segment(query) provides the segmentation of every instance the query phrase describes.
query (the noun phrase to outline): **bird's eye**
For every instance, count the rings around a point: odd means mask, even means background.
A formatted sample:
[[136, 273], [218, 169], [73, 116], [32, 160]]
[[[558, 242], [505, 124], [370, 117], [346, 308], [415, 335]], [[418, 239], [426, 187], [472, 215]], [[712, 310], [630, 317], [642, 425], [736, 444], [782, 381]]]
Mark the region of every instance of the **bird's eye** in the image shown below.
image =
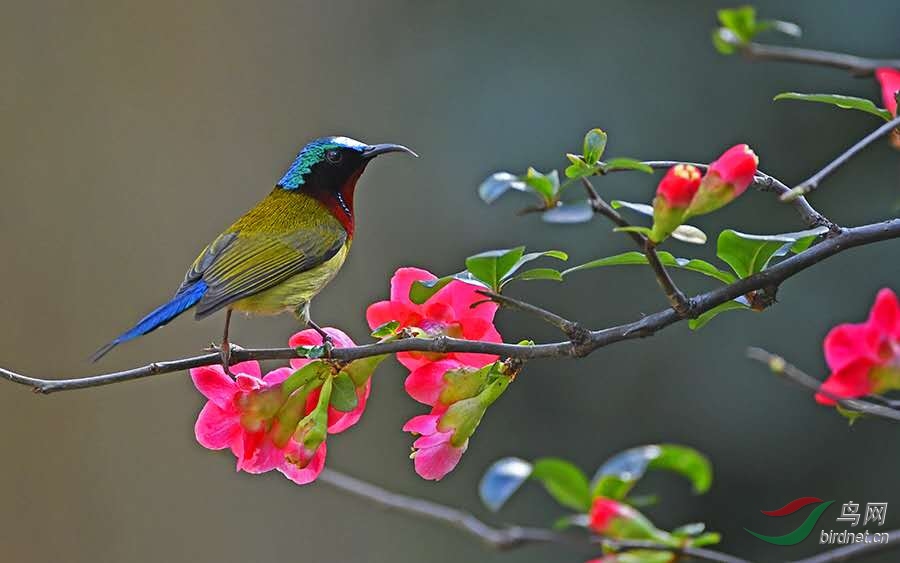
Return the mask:
[[325, 156], [326, 160], [332, 164], [336, 164], [341, 161], [342, 155], [340, 151], [333, 149], [325, 151]]

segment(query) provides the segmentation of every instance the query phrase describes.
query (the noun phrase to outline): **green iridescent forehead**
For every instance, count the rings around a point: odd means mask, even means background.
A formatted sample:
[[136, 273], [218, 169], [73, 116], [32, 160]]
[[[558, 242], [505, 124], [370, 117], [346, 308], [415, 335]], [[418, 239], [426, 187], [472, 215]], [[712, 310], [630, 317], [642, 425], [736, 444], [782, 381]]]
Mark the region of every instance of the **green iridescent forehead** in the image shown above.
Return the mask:
[[316, 139], [304, 146], [280, 180], [276, 184], [285, 189], [297, 189], [304, 183], [305, 177], [311, 170], [313, 166], [323, 160], [326, 151], [333, 149], [353, 149], [361, 152], [367, 145], [359, 141], [347, 137], [337, 136], [330, 136]]

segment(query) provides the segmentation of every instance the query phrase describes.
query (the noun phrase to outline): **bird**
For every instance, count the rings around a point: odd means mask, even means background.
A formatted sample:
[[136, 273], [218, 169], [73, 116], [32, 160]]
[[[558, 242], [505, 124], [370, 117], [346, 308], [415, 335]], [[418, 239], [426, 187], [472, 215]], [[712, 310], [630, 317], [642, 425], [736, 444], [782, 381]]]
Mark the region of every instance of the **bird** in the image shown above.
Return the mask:
[[355, 219], [353, 200], [357, 182], [371, 160], [380, 155], [401, 151], [417, 158], [417, 153], [402, 145], [389, 143], [371, 145], [343, 136], [327, 136], [312, 140], [302, 148], [269, 195], [262, 200], [204, 248], [190, 267], [172, 298], [146, 315], [131, 328], [97, 350], [90, 358], [94, 363], [118, 345], [155, 331], [193, 307], [195, 319], [203, 319], [220, 310], [225, 309], [225, 326], [220, 351], [223, 367], [229, 368], [231, 349], [228, 334], [232, 311], [253, 315], [271, 315], [292, 311], [302, 323], [318, 332], [325, 347], [331, 339], [310, 317], [310, 302], [336, 275], [345, 261], [353, 239]]

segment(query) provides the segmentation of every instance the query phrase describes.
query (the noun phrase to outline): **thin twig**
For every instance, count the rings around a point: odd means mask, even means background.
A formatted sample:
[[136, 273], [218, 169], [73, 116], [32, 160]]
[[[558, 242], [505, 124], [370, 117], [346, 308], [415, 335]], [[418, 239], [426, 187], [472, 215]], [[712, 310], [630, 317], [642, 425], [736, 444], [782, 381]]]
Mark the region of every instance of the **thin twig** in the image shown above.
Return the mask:
[[[378, 486], [326, 467], [320, 475], [318, 481], [371, 502], [380, 507], [430, 519], [459, 529], [479, 539], [490, 548], [498, 550], [509, 550], [529, 545], [554, 544], [576, 547], [588, 544], [600, 545], [617, 552], [640, 550], [664, 551], [717, 563], [749, 563], [748, 560], [706, 548], [685, 547], [677, 548], [645, 540], [620, 540], [593, 535], [581, 535], [554, 531], [542, 528], [512, 526], [506, 527], [496, 527], [488, 524], [466, 511], [431, 501], [393, 492]], [[841, 547], [794, 563], [828, 563], [841, 561], [890, 549], [900, 548], [900, 542], [877, 544], [859, 544]], [[889, 532], [892, 537], [900, 531]]]
[[890, 541], [886, 541], [881, 543], [857, 543], [836, 548], [832, 550], [799, 560], [794, 561], [793, 563], [837, 563], [851, 560], [891, 550], [899, 549], [900, 543], [900, 530], [893, 530], [883, 533], [888, 535]]
[[775, 373], [786, 376], [790, 380], [816, 393], [835, 401], [842, 407], [848, 410], [879, 418], [890, 420], [896, 422], [900, 421], [900, 411], [894, 409], [887, 406], [872, 403], [864, 400], [842, 397], [821, 388], [822, 382], [789, 363], [781, 357], [758, 347], [750, 347], [747, 351], [747, 357], [765, 364]]
[[[676, 285], [666, 268], [659, 259], [655, 246], [649, 238], [640, 233], [632, 231], [626, 231], [645, 255], [649, 264], [655, 275], [659, 285], [674, 310], [684, 317], [690, 317], [691, 313], [690, 303], [684, 294]], [[626, 220], [602, 198], [588, 179], [583, 177], [582, 182], [587, 192], [590, 205], [595, 212], [606, 217], [619, 227], [631, 227], [630, 223]]]
[[[569, 341], [531, 345], [524, 345], [466, 340], [444, 337], [431, 339], [409, 338], [332, 350], [332, 357], [337, 360], [348, 361], [385, 354], [412, 351], [441, 353], [462, 352], [490, 354], [526, 360], [542, 358], [581, 357], [603, 347], [625, 340], [647, 337], [683, 319], [670, 307], [633, 322], [590, 332], [590, 340], [580, 347]], [[821, 242], [756, 274], [691, 298], [693, 314], [699, 315], [721, 304], [760, 289], [775, 287], [802, 271], [830, 257], [855, 247], [900, 237], [900, 218], [874, 224], [844, 229], [837, 235]], [[220, 354], [212, 353], [199, 356], [164, 362], [156, 362], [142, 367], [90, 377], [67, 379], [44, 379], [27, 376], [0, 367], [0, 378], [31, 387], [38, 392], [44, 393], [100, 386], [220, 363]], [[268, 349], [237, 349], [232, 354], [232, 362], [296, 358], [298, 353], [292, 348], [272, 348]]]
[[793, 62], [830, 67], [848, 71], [852, 74], [859, 77], [872, 75], [877, 68], [886, 67], [900, 69], [900, 59], [877, 59], [861, 57], [849, 54], [793, 47], [768, 45], [753, 42], [745, 44], [734, 43], [745, 57], [752, 60], [767, 60]]
[[648, 541], [618, 540], [596, 536], [582, 536], [539, 528], [513, 526], [509, 527], [494, 527], [465, 511], [431, 501], [396, 493], [337, 471], [325, 468], [317, 480], [369, 501], [381, 507], [419, 516], [452, 526], [478, 538], [489, 547], [498, 550], [508, 550], [529, 545], [552, 543], [573, 546], [601, 544], [617, 551], [646, 550], [667, 551], [719, 563], [750, 563], [745, 560], [712, 550], [696, 548], [675, 548]]
[[853, 145], [828, 164], [805, 181], [779, 196], [782, 202], [790, 202], [816, 189], [821, 181], [874, 141], [900, 126], [900, 116], [886, 123]]
[[582, 327], [577, 323], [567, 319], [555, 313], [532, 304], [511, 297], [486, 290], [476, 290], [476, 292], [487, 297], [491, 300], [509, 308], [530, 314], [559, 329], [571, 341], [576, 343], [586, 341], [590, 339], [590, 331]]

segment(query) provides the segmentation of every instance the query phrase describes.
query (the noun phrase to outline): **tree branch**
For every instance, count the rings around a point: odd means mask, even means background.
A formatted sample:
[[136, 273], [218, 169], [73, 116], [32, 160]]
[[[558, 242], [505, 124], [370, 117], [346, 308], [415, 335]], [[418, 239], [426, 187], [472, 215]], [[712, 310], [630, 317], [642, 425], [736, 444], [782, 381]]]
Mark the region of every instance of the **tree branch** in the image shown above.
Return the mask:
[[[581, 357], [603, 347], [625, 340], [646, 337], [682, 320], [681, 316], [670, 307], [629, 323], [590, 332], [588, 340], [579, 346], [570, 341], [531, 345], [524, 345], [465, 340], [446, 337], [430, 339], [410, 338], [332, 350], [332, 358], [347, 362], [378, 355], [410, 351], [443, 353], [456, 352], [484, 353], [526, 360], [542, 358]], [[840, 230], [838, 234], [819, 243], [756, 274], [689, 299], [693, 314], [699, 315], [721, 304], [760, 289], [773, 288], [802, 271], [834, 255], [855, 247], [900, 237], [900, 218], [884, 222]], [[0, 367], [0, 378], [31, 387], [37, 392], [44, 393], [100, 386], [203, 366], [216, 364], [221, 360], [218, 352], [199, 356], [163, 362], [156, 362], [142, 367], [90, 377], [67, 379], [44, 379], [23, 375]], [[267, 349], [236, 349], [232, 354], [232, 362], [294, 358], [298, 356], [293, 348], [271, 348]]]
[[752, 359], [768, 365], [769, 369], [776, 374], [783, 375], [791, 381], [816, 393], [821, 394], [835, 401], [842, 407], [848, 410], [871, 416], [896, 422], [900, 422], [900, 411], [885, 405], [875, 404], [867, 401], [851, 398], [841, 397], [821, 388], [822, 382], [789, 363], [780, 356], [770, 353], [762, 348], [750, 347], [747, 351], [747, 356]]
[[[556, 544], [576, 547], [587, 544], [597, 544], [617, 552], [640, 550], [664, 551], [703, 560], [721, 563], [751, 563], [744, 559], [710, 549], [689, 547], [675, 548], [646, 540], [619, 540], [593, 535], [582, 536], [540, 528], [511, 526], [507, 527], [491, 526], [468, 512], [431, 501], [396, 493], [337, 471], [325, 468], [317, 480], [387, 509], [423, 517], [461, 530], [479, 539], [490, 548], [503, 551], [531, 545]], [[794, 563], [827, 563], [843, 561], [877, 552], [900, 548], [900, 542], [877, 544], [858, 544], [841, 547]], [[899, 530], [887, 533], [893, 538], [900, 534]]]
[[841, 53], [792, 47], [769, 45], [751, 42], [746, 44], [732, 43], [735, 47], [739, 48], [744, 57], [751, 60], [769, 60], [802, 63], [830, 67], [848, 71], [855, 76], [861, 77], [873, 75], [876, 69], [882, 67], [888, 67], [900, 69], [900, 59], [875, 59], [862, 57]]
[[850, 147], [827, 165], [805, 181], [779, 196], [780, 200], [784, 202], [790, 202], [816, 189], [821, 181], [874, 141], [900, 126], [900, 117], [895, 117], [894, 119], [886, 123]]

